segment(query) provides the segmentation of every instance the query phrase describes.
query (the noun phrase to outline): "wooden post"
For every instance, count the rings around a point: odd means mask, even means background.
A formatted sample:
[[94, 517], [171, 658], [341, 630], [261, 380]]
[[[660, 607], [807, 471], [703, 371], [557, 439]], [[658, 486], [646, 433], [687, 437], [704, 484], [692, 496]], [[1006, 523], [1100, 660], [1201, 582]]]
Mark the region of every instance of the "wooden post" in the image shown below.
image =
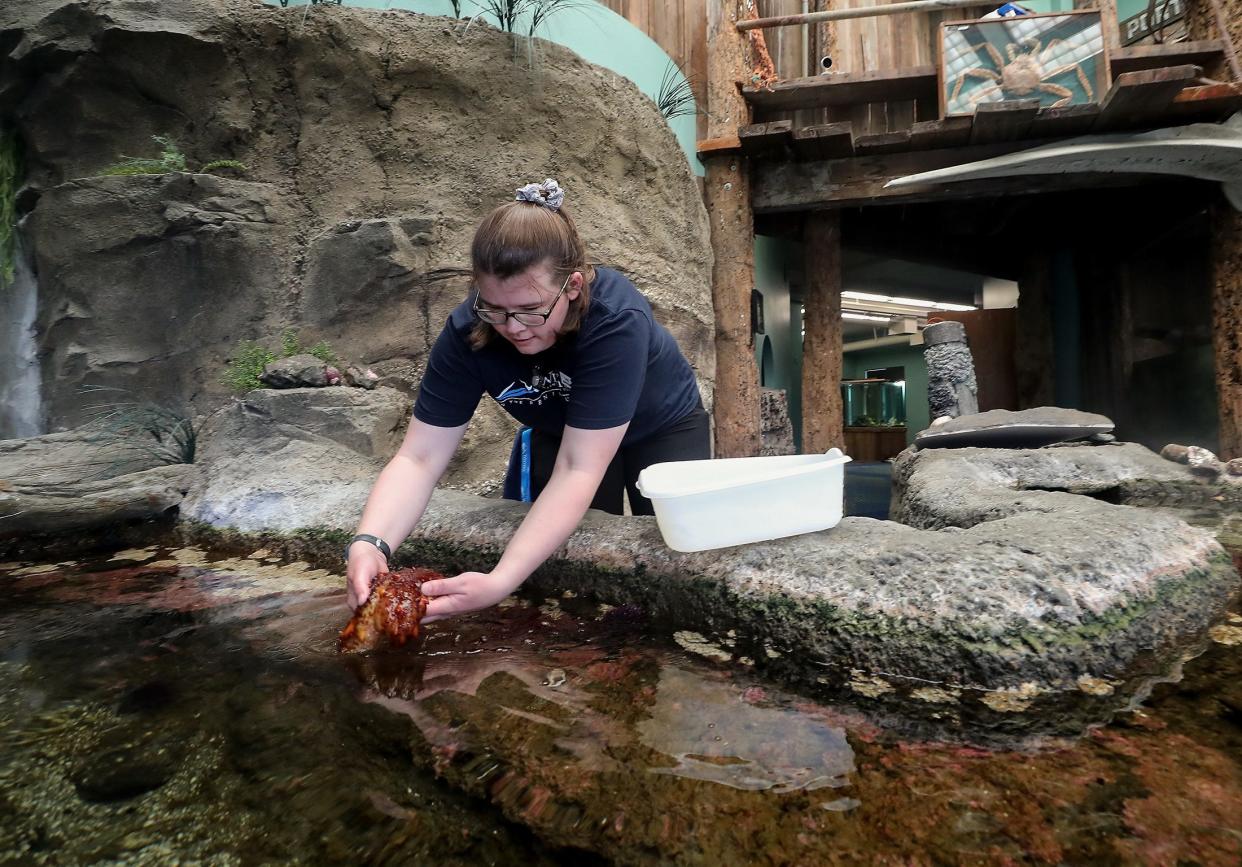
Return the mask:
[[843, 362], [841, 316], [841, 292], [842, 288], [840, 214], [834, 210], [814, 212], [808, 215], [804, 234], [805, 252], [804, 324], [805, 328], [802, 365], [802, 449], [805, 454], [822, 453], [833, 447], [844, 448], [843, 410], [840, 389]]
[[1048, 257], [1040, 255], [1026, 257], [1020, 277], [1015, 338], [1015, 362], [1017, 385], [1017, 409], [1054, 405], [1055, 363], [1051, 301], [1051, 271]]
[[[748, 162], [739, 152], [705, 156], [705, 201], [710, 221], [713, 252], [713, 299], [716, 326], [715, 445], [715, 457], [756, 457], [761, 449], [760, 394], [751, 327], [750, 300], [754, 282], [754, 237]], [[736, 136], [740, 126], [749, 125], [749, 109], [740, 92], [739, 83], [748, 81], [744, 35], [735, 28], [740, 12], [738, 0], [710, 0], [708, 10], [708, 139]]]
[[[1210, 224], [1211, 237], [1212, 323], [1216, 386], [1218, 407], [1219, 456], [1226, 459], [1242, 456], [1242, 216], [1225, 202], [1219, 195], [1212, 209]], [[1242, 38], [1242, 19], [1235, 15], [1225, 20], [1219, 13], [1219, 4], [1190, 3], [1188, 10], [1187, 23], [1190, 38], [1199, 40], [1221, 37], [1230, 47], [1233, 40]]]
[[1212, 322], [1219, 425], [1219, 454], [1224, 460], [1242, 456], [1242, 216], [1226, 203], [1220, 202], [1214, 209], [1212, 222], [1211, 267], [1212, 289]]

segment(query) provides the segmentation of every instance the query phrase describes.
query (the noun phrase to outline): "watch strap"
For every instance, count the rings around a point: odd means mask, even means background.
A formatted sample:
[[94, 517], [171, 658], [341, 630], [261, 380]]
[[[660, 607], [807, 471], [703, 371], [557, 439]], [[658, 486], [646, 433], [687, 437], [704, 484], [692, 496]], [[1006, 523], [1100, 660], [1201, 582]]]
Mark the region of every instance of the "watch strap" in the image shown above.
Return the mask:
[[355, 542], [362, 541], [372, 544], [384, 555], [386, 559], [391, 559], [392, 553], [390, 546], [384, 540], [377, 536], [369, 534], [356, 534], [350, 541], [346, 548], [346, 561], [348, 557], [349, 550]]

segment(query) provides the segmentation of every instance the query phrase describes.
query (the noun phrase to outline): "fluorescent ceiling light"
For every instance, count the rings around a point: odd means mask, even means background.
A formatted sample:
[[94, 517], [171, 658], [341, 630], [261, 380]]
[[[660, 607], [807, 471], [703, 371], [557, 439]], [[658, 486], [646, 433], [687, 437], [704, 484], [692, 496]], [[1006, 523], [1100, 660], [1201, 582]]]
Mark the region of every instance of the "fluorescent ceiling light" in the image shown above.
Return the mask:
[[879, 322], [886, 323], [890, 322], [890, 317], [873, 315], [846, 311], [841, 313], [841, 318], [851, 320], [858, 321]]
[[965, 305], [911, 298], [890, 296], [858, 291], [848, 290], [841, 293], [842, 298], [857, 301], [885, 303], [931, 310], [960, 311], [968, 311], [976, 309], [973, 305]]

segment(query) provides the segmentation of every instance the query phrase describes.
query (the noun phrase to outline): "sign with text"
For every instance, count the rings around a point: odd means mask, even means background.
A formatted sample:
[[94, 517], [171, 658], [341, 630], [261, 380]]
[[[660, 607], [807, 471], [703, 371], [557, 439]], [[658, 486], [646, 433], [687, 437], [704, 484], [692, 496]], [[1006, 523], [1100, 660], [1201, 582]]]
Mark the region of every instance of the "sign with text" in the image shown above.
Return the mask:
[[1143, 11], [1120, 22], [1121, 39], [1123, 45], [1129, 45], [1149, 36], [1154, 32], [1185, 18], [1185, 0], [1155, 0]]

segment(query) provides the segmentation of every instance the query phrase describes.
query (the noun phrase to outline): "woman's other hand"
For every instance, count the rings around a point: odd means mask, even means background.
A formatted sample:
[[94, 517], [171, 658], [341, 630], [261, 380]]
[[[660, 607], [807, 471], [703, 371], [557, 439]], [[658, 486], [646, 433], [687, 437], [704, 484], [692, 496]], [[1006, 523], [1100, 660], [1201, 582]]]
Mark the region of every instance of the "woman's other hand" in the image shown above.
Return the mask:
[[375, 545], [363, 541], [354, 543], [349, 547], [347, 570], [347, 603], [350, 608], [355, 610], [365, 603], [370, 594], [374, 580], [378, 574], [388, 571], [387, 560]]
[[480, 610], [494, 605], [512, 593], [522, 583], [508, 580], [493, 573], [467, 572], [454, 577], [424, 582], [421, 587], [423, 594], [430, 597], [425, 615], [421, 622], [426, 623], [452, 616]]

